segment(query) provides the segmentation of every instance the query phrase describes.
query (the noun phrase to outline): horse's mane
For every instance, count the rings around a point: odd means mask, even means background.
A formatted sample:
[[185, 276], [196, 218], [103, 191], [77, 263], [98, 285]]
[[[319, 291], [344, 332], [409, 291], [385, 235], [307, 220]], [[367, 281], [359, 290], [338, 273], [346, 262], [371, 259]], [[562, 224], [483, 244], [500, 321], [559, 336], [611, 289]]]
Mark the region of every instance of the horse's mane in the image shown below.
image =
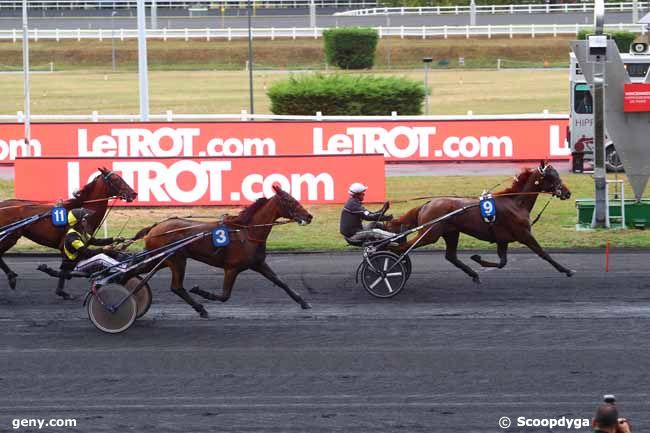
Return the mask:
[[238, 215], [234, 216], [228, 216], [223, 220], [227, 224], [236, 224], [245, 225], [249, 224], [252, 218], [258, 210], [262, 207], [267, 203], [269, 199], [261, 197], [252, 204], [244, 208]]
[[81, 199], [88, 196], [92, 190], [94, 186], [95, 182], [99, 176], [99, 174], [97, 177], [93, 178], [93, 180], [78, 190], [73, 193], [73, 198], [76, 199]]
[[535, 173], [535, 169], [526, 168], [521, 170], [519, 174], [515, 176], [512, 183], [510, 187], [505, 189], [501, 191], [495, 192], [494, 195], [514, 193], [520, 192], [526, 184], [531, 176]]
[[416, 207], [411, 209], [403, 215], [399, 217], [394, 219], [387, 224], [386, 225], [390, 231], [397, 232], [404, 230], [410, 229], [418, 225], [418, 218], [420, 210], [423, 205]]

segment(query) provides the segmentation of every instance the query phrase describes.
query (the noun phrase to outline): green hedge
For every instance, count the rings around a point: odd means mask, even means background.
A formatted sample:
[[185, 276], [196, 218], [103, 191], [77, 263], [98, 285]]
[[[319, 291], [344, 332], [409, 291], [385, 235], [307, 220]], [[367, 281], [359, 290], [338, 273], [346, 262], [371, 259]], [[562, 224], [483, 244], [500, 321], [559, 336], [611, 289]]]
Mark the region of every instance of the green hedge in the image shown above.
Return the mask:
[[271, 112], [280, 115], [313, 115], [319, 111], [324, 115], [390, 115], [393, 110], [402, 115], [417, 115], [422, 113], [422, 106], [425, 94], [422, 82], [400, 77], [385, 77], [362, 75], [335, 74], [331, 75], [314, 74], [301, 76], [291, 76], [289, 79], [277, 82], [268, 89], [267, 94], [271, 101]]
[[[629, 49], [631, 44], [635, 40], [638, 35], [636, 33], [625, 31], [616, 31], [606, 34], [610, 37], [614, 39], [616, 43], [620, 53], [629, 53]], [[577, 38], [579, 40], [586, 40], [588, 35], [594, 34], [592, 29], [584, 29], [579, 31]]]
[[357, 27], [359, 28], [336, 28], [325, 30], [323, 34], [325, 53], [328, 64], [339, 67], [342, 69], [369, 69], [373, 66], [378, 37], [378, 32], [374, 29]]

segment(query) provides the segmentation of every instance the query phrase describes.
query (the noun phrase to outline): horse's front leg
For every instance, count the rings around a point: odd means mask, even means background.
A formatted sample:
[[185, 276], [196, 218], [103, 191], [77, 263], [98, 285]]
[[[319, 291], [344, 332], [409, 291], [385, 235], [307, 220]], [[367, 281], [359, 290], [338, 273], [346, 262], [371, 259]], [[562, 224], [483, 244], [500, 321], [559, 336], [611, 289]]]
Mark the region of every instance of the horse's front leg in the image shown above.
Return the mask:
[[306, 301], [297, 293], [293, 290], [285, 283], [281, 280], [279, 278], [265, 261], [251, 268], [265, 277], [276, 285], [280, 287], [296, 302], [304, 309], [308, 309], [312, 308], [310, 304]]
[[480, 279], [477, 273], [471, 268], [460, 260], [457, 256], [457, 249], [459, 238], [459, 231], [454, 231], [443, 234], [446, 245], [446, 253], [445, 255], [446, 259], [464, 272], [472, 278], [473, 282], [478, 284], [480, 283]]
[[554, 260], [549, 254], [545, 252], [533, 236], [529, 231], [524, 237], [525, 238], [519, 240], [519, 242], [527, 246], [534, 252], [539, 256], [548, 262], [553, 266], [560, 272], [565, 274], [569, 277], [575, 274], [575, 271], [567, 268], [563, 266]]
[[230, 298], [235, 281], [238, 275], [242, 270], [237, 268], [224, 268], [224, 277], [222, 293], [221, 295], [218, 295], [205, 290], [200, 289], [199, 286], [195, 286], [190, 289], [190, 292], [198, 295], [206, 299], [216, 301], [226, 302]]
[[208, 314], [203, 305], [195, 301], [184, 288], [183, 285], [186, 267], [186, 258], [175, 257], [167, 261], [166, 265], [168, 266], [172, 274], [171, 291], [182, 299], [194, 309], [203, 318], [207, 318]]
[[499, 257], [500, 261], [498, 263], [487, 261], [482, 259], [480, 255], [476, 254], [471, 256], [471, 260], [475, 261], [483, 267], [493, 268], [495, 267], [500, 269], [506, 266], [507, 262], [507, 258], [508, 242], [498, 242], [497, 245], [497, 253]]

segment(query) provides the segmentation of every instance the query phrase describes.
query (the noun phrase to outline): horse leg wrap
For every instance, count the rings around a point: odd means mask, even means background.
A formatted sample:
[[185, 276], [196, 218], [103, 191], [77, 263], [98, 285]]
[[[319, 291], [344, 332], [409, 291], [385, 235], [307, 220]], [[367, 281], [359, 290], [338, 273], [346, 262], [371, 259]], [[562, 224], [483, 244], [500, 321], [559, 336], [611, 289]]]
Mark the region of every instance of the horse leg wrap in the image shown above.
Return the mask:
[[14, 290], [16, 287], [17, 276], [18, 276], [15, 272], [11, 272], [7, 274], [8, 282], [11, 289]]

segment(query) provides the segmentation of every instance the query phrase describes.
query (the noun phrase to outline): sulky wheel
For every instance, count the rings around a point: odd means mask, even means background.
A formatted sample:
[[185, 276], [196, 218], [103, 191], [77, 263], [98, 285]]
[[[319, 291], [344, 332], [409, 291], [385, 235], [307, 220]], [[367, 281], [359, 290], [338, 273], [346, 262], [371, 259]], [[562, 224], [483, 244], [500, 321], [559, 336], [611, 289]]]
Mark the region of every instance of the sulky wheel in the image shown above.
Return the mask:
[[366, 258], [362, 264], [361, 273], [361, 282], [367, 292], [376, 297], [381, 298], [390, 298], [400, 292], [404, 286], [408, 277], [404, 262], [398, 260], [399, 256], [393, 253], [385, 251], [381, 251], [373, 254]]
[[[98, 289], [97, 292], [92, 294], [87, 304], [88, 315], [95, 327], [104, 332], [111, 333], [119, 333], [124, 331], [130, 327], [136, 319], [137, 311], [137, 304], [134, 298], [126, 288], [117, 284], [108, 284]], [[116, 308], [120, 302], [119, 308]]]
[[[152, 293], [151, 289], [146, 282], [138, 291], [137, 293], [132, 296], [136, 299], [137, 308], [137, 312], [136, 319], [140, 318], [145, 315], [148, 311], [152, 303]], [[133, 291], [142, 280], [142, 278], [138, 276], [129, 278], [124, 285], [129, 292]]]

